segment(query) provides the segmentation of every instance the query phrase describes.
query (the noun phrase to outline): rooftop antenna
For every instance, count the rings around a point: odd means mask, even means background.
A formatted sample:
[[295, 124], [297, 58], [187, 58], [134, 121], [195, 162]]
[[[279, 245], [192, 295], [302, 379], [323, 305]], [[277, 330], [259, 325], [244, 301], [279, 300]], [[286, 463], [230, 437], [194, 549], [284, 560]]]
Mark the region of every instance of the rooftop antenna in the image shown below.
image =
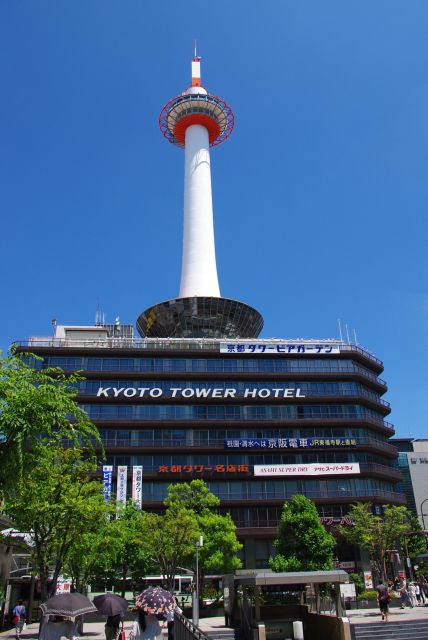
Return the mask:
[[350, 344], [350, 341], [348, 327], [347, 322], [345, 325], [345, 329], [347, 338], [347, 343]]
[[100, 305], [100, 301], [98, 297], [97, 300], [97, 305], [95, 317], [95, 325], [97, 326], [101, 326], [99, 325], [103, 324], [103, 313], [101, 312]]
[[197, 51], [196, 38], [194, 41], [194, 56], [196, 59], [197, 55]]
[[339, 318], [338, 321], [337, 319], [339, 331], [340, 341], [343, 342], [343, 337], [342, 333], [341, 322]]
[[354, 335], [355, 345], [358, 346], [358, 343], [357, 336], [355, 328], [353, 330]]

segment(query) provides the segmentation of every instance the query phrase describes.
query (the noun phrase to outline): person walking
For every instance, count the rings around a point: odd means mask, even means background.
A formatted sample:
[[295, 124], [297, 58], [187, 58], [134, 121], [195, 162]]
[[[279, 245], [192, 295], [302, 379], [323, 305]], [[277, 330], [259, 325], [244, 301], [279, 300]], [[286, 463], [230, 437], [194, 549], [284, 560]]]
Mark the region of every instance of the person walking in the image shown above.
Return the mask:
[[388, 617], [389, 613], [388, 605], [391, 599], [388, 588], [383, 582], [379, 583], [376, 588], [377, 594], [377, 599], [381, 615], [383, 621], [388, 621]]
[[410, 582], [409, 585], [408, 589], [408, 593], [410, 600], [412, 608], [413, 607], [417, 606], [416, 591], [415, 586], [413, 582]]
[[16, 640], [20, 640], [20, 636], [22, 632], [24, 625], [26, 621], [26, 608], [24, 604], [23, 605], [23, 600], [19, 600], [17, 605], [14, 608], [12, 612], [13, 616], [13, 623], [15, 627], [15, 634]]
[[178, 604], [176, 597], [174, 596], [175, 605], [176, 605], [174, 609], [172, 610], [168, 610], [165, 615], [165, 618], [167, 622], [168, 636], [168, 640], [174, 640], [174, 617], [175, 613], [182, 613], [182, 611]]
[[407, 591], [407, 586], [405, 581], [403, 580], [402, 586], [400, 590], [401, 605], [401, 609], [403, 609], [407, 606], [410, 606], [410, 608], [413, 608], [413, 605], [410, 599], [408, 589]]
[[417, 604], [417, 606], [420, 606], [421, 602], [421, 591], [420, 586], [418, 582], [414, 583], [415, 593]]
[[105, 626], [105, 632], [106, 640], [117, 640], [119, 634], [120, 624], [123, 616], [119, 615], [108, 616]]
[[146, 614], [144, 610], [140, 609], [138, 612], [138, 617], [134, 622], [130, 636], [130, 640], [162, 640], [162, 630], [159, 622], [155, 615], [150, 614]]

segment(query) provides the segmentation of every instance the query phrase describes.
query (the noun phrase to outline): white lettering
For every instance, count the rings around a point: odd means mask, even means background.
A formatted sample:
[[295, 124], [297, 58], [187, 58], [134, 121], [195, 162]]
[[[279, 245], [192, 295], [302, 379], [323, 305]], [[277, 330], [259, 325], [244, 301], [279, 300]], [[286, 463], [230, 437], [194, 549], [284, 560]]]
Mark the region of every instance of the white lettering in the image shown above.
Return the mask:
[[190, 398], [194, 396], [195, 392], [195, 390], [191, 388], [186, 388], [182, 390], [182, 396], [185, 398]]
[[174, 399], [175, 398], [178, 392], [181, 391], [181, 388], [173, 388], [169, 389], [171, 390], [171, 395]]
[[281, 388], [274, 388], [273, 387], [272, 392], [274, 392], [274, 397], [277, 398], [278, 398], [280, 393], [285, 391]]
[[255, 398], [256, 397], [257, 389], [245, 389], [244, 392], [244, 398], [251, 397]]
[[139, 397], [144, 397], [145, 393], [145, 392], [149, 390], [148, 388], [138, 388], [139, 393]]
[[113, 389], [114, 397], [118, 397], [124, 390], [124, 388], [116, 388], [114, 387]]
[[210, 393], [211, 393], [211, 389], [200, 389], [198, 388], [194, 390], [197, 398], [203, 397], [204, 398], [209, 397]]
[[212, 397], [216, 398], [221, 397], [223, 397], [223, 389], [219, 389], [217, 388], [212, 390]]
[[301, 394], [301, 390], [302, 389], [298, 388], [296, 390], [296, 397], [307, 397], [303, 394]]
[[155, 398], [160, 397], [162, 394], [162, 389], [158, 388], [153, 388], [155, 389], [151, 389], [149, 392], [150, 397]]
[[108, 397], [109, 394], [108, 393], [111, 388], [110, 387], [106, 388], [101, 387], [98, 389], [97, 396], [97, 397], [104, 396], [104, 397]]
[[258, 397], [263, 398], [269, 397], [271, 392], [270, 391], [269, 389], [260, 389], [258, 392]]
[[124, 396], [129, 398], [135, 396], [137, 392], [137, 389], [135, 388], [128, 388], [124, 390]]
[[224, 394], [224, 398], [231, 397], [233, 397], [233, 399], [236, 395], [236, 389], [230, 388], [226, 388]]
[[284, 389], [284, 397], [294, 397], [294, 389], [291, 389], [287, 388], [289, 389]]

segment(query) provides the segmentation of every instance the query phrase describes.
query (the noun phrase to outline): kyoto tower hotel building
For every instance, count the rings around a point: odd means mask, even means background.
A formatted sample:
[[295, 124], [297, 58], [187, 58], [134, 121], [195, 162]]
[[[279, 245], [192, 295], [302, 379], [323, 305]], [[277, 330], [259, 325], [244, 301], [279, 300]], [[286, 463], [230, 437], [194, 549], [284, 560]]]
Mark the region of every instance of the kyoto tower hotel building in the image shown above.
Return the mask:
[[[134, 337], [132, 325], [106, 325], [99, 314], [95, 326], [55, 325], [53, 337], [34, 337], [18, 344], [22, 352], [30, 350], [43, 358], [34, 367], [60, 366], [66, 371], [83, 371], [85, 379], [78, 383], [78, 399], [100, 431], [108, 455], [103, 474], [105, 492], [122, 500], [133, 497], [146, 510], [161, 510], [170, 483], [202, 478], [221, 500], [221, 512], [230, 512], [244, 546], [242, 557], [245, 568], [266, 568], [283, 502], [300, 492], [315, 501], [321, 519], [328, 527], [349, 522], [347, 516], [351, 502], [370, 501], [378, 513], [384, 504], [404, 504], [405, 498], [397, 488], [401, 473], [393, 466], [398, 451], [389, 441], [395, 430], [385, 419], [391, 410], [382, 397], [388, 388], [381, 378], [383, 363], [361, 347], [341, 340], [303, 340], [258, 338], [264, 324], [260, 313], [245, 303], [221, 297], [216, 268], [209, 150], [229, 138], [234, 124], [233, 112], [225, 101], [211, 94], [201, 85], [199, 57], [192, 60], [192, 86], [164, 106], [159, 119], [161, 131], [171, 143], [184, 149], [184, 223], [182, 270], [179, 297], [150, 306], [137, 319], [138, 338]], [[360, 560], [355, 549], [340, 547], [338, 560], [358, 567]]]

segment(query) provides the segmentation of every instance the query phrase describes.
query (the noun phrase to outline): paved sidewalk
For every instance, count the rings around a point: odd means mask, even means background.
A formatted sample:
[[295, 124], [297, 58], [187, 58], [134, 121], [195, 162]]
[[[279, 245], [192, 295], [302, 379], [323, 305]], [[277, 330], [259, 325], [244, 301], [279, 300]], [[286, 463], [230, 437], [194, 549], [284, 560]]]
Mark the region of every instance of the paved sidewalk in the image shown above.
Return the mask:
[[[401, 609], [400, 607], [389, 607], [389, 622], [399, 622], [419, 620], [425, 620], [428, 627], [428, 607], [423, 606], [410, 608]], [[369, 609], [347, 610], [346, 615], [349, 619], [351, 624], [372, 623], [381, 622], [381, 615], [378, 608]]]

